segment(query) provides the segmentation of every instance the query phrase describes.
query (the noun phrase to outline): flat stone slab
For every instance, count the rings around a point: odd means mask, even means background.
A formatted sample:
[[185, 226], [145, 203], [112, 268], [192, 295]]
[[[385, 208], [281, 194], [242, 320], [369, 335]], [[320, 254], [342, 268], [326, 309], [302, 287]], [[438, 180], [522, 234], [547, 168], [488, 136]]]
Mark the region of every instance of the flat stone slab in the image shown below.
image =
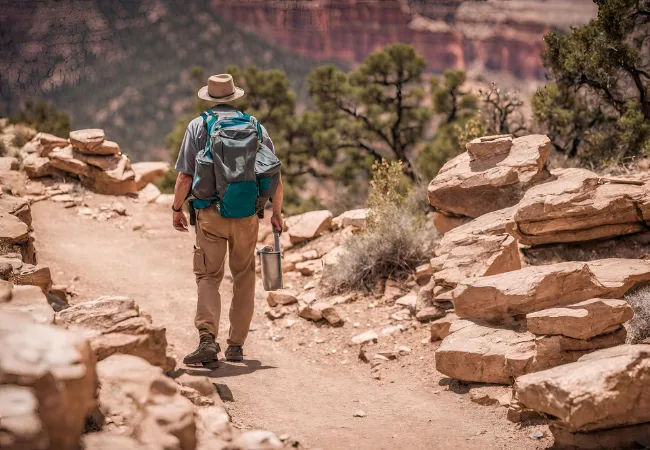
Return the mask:
[[533, 370], [533, 360], [535, 356], [535, 337], [532, 333], [515, 331], [511, 329], [501, 328], [483, 325], [467, 321], [456, 321], [452, 326], [462, 322], [457, 330], [446, 336], [435, 354], [436, 369], [449, 377], [463, 381], [502, 384], [508, 385], [513, 383], [515, 378]]
[[312, 211], [287, 218], [286, 224], [291, 243], [294, 244], [316, 238], [330, 229], [332, 221], [332, 213], [327, 210], [321, 210], [319, 211]]
[[533, 187], [527, 191], [517, 208], [514, 224], [508, 230], [524, 245], [577, 242], [608, 238], [645, 231], [650, 223], [650, 183], [641, 186], [621, 183], [602, 183], [599, 175], [584, 169], [567, 169], [557, 172], [558, 180]]
[[546, 163], [550, 152], [550, 140], [545, 135], [530, 135], [514, 139], [508, 153], [482, 160], [473, 160], [469, 152], [465, 152], [446, 163], [428, 186], [428, 197], [430, 204], [439, 211], [451, 216], [478, 217], [486, 213], [516, 205], [522, 198], [526, 190], [532, 186], [551, 177], [546, 167]]
[[633, 317], [634, 312], [630, 305], [624, 300], [606, 299], [591, 299], [586, 301], [574, 304], [561, 308], [553, 308], [527, 314], [526, 318], [528, 331], [538, 335], [562, 335], [577, 339], [587, 339], [610, 332]]
[[522, 376], [517, 379], [515, 386], [516, 394], [519, 400], [528, 407], [554, 417], [557, 424], [570, 432], [581, 432], [633, 425], [650, 422], [650, 345], [623, 345], [594, 352], [580, 358], [577, 362]]
[[644, 260], [626, 259], [606, 259], [587, 262], [569, 262], [540, 266], [529, 266], [522, 269], [501, 274], [463, 280], [452, 292], [455, 312], [460, 318], [475, 318], [498, 322], [514, 316], [527, 314], [549, 308], [569, 305], [597, 297], [619, 298], [636, 285], [650, 281], [650, 262]]

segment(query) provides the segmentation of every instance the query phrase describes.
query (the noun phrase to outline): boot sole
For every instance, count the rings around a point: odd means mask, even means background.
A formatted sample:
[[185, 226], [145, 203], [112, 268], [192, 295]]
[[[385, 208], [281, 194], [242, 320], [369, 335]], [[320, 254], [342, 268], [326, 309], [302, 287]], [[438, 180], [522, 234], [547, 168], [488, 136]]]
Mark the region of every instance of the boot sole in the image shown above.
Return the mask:
[[226, 360], [226, 361], [235, 362], [240, 362], [244, 360], [243, 356], [239, 356], [229, 357], [227, 355]]

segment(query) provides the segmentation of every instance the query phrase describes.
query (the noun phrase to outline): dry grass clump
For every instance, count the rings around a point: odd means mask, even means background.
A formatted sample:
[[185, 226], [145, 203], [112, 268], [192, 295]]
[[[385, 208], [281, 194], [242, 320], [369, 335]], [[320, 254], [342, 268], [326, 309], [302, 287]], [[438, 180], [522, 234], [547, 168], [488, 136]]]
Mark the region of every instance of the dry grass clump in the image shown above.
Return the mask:
[[415, 194], [404, 180], [401, 162], [384, 162], [373, 165], [373, 178], [367, 204], [369, 210], [366, 231], [350, 238], [344, 244], [345, 252], [340, 257], [337, 265], [327, 272], [324, 282], [334, 292], [353, 290], [372, 290], [376, 283], [383, 278], [401, 279], [412, 273], [417, 266], [427, 261], [431, 258], [438, 234], [426, 217], [422, 206], [409, 199]]
[[650, 338], [650, 286], [645, 286], [626, 295], [625, 299], [633, 309], [635, 313], [634, 317], [626, 324], [627, 332], [627, 343], [635, 344]]
[[36, 135], [36, 131], [32, 128], [22, 124], [14, 125], [12, 130], [13, 138], [12, 145], [18, 149], [20, 149]]

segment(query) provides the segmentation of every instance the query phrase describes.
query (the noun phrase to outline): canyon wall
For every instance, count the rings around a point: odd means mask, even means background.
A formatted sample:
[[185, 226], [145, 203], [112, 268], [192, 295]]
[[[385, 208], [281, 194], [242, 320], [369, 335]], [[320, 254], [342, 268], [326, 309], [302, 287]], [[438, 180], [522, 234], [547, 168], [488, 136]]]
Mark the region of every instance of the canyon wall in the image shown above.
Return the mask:
[[596, 5], [590, 0], [503, 0], [481, 1], [445, 0], [412, 0], [408, 2], [394, 0], [376, 1], [338, 0], [284, 1], [246, 0], [235, 2], [228, 0], [213, 0], [211, 4], [217, 15], [290, 51], [317, 59], [332, 59], [352, 64], [359, 63], [371, 52], [393, 42], [411, 43], [428, 61], [430, 70], [440, 72], [447, 68], [469, 69], [474, 68], [509, 72], [519, 78], [542, 78], [545, 72], [542, 64], [543, 36], [552, 29], [566, 30], [571, 26], [583, 25], [596, 15]]

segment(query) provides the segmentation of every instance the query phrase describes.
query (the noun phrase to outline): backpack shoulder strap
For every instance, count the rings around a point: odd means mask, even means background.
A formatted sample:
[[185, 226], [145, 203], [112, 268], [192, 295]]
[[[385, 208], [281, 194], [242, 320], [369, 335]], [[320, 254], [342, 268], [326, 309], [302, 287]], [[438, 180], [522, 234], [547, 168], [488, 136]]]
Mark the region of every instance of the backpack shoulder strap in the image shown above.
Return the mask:
[[200, 115], [203, 120], [204, 125], [206, 129], [206, 132], [209, 134], [213, 124], [218, 120], [218, 116], [217, 115], [213, 110], [209, 109], [203, 112]]
[[256, 128], [259, 142], [263, 142], [263, 134], [261, 125], [257, 119], [253, 116], [248, 116], [250, 117], [250, 121]]

